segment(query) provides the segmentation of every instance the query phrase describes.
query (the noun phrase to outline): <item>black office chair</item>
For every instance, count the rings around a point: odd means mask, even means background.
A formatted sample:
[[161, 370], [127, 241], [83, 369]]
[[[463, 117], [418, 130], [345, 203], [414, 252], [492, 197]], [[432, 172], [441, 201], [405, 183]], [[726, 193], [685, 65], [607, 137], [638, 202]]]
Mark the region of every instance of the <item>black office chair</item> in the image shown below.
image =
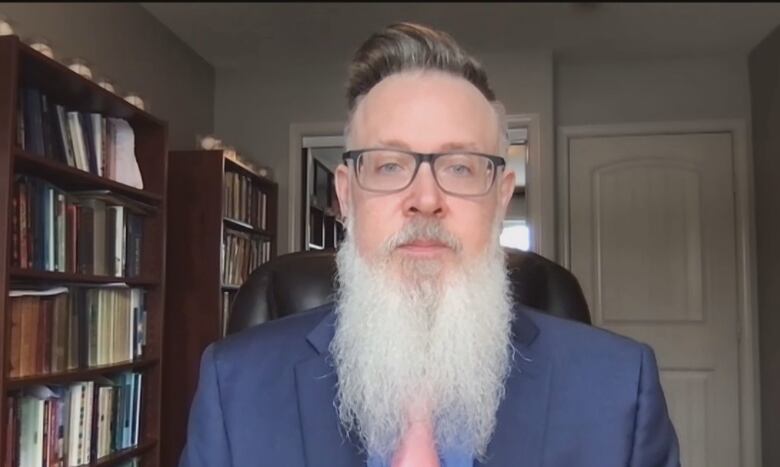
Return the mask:
[[[256, 269], [238, 291], [231, 308], [227, 333], [231, 334], [261, 323], [313, 308], [332, 301], [334, 297], [336, 268], [334, 250], [318, 250], [282, 255]], [[507, 249], [508, 266], [514, 301], [553, 315], [586, 323], [591, 323], [588, 307], [580, 286], [573, 274], [556, 263], [535, 253]]]

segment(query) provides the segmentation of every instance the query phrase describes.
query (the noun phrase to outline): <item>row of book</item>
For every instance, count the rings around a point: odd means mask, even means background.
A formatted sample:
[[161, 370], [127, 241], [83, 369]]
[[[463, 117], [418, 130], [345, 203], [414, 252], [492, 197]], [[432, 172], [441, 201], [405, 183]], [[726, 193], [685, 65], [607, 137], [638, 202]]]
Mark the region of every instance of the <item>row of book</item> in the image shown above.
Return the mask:
[[36, 88], [21, 88], [17, 122], [17, 145], [34, 155], [54, 160], [83, 171], [133, 185], [140, 189], [143, 185], [135, 156], [133, 129], [125, 119], [107, 118], [99, 113], [91, 113], [72, 110], [53, 102], [51, 98]]
[[224, 179], [224, 188], [223, 205], [224, 216], [250, 225], [260, 230], [267, 230], [268, 208], [268, 197], [253, 181], [250, 177], [236, 172], [226, 171]]
[[270, 260], [271, 254], [271, 241], [258, 236], [225, 228], [222, 245], [222, 283], [229, 285], [239, 285], [243, 283], [252, 271], [262, 264]]
[[10, 377], [18, 377], [54, 373], [131, 361], [142, 356], [146, 340], [146, 294], [143, 289], [114, 286], [100, 287], [60, 287], [43, 290], [14, 290], [10, 292]]
[[21, 467], [80, 466], [109, 455], [114, 452], [136, 446], [139, 440], [140, 414], [143, 374], [127, 371], [112, 378], [99, 378], [94, 381], [77, 382], [66, 386], [32, 386], [8, 398], [10, 409], [5, 428], [7, 443], [5, 467]]
[[140, 274], [143, 237], [144, 213], [137, 202], [129, 200], [105, 190], [67, 192], [44, 180], [32, 176], [18, 175], [13, 185], [12, 226], [12, 264], [18, 267], [38, 270], [123, 277], [134, 277]]

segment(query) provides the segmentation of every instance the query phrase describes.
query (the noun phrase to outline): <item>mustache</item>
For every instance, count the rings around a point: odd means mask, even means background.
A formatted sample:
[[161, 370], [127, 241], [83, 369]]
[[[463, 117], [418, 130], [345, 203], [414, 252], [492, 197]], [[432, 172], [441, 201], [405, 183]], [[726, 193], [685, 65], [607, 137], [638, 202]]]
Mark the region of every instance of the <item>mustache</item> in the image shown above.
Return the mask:
[[443, 244], [457, 253], [462, 250], [462, 244], [456, 237], [443, 226], [441, 222], [435, 219], [415, 217], [398, 232], [390, 236], [384, 243], [382, 249], [384, 253], [390, 253], [398, 247], [417, 241], [433, 241]]

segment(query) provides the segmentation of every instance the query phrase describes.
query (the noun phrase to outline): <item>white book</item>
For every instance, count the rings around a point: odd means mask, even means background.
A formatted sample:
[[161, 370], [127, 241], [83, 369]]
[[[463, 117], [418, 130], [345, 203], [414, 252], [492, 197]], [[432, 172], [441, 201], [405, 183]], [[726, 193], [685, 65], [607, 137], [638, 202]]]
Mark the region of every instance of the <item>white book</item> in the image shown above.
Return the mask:
[[73, 145], [75, 162], [78, 169], [89, 172], [89, 163], [86, 143], [78, 112], [74, 111], [67, 112], [68, 121], [68, 125]]
[[126, 230], [125, 223], [126, 219], [124, 206], [109, 206], [108, 209], [114, 210], [114, 239], [108, 239], [114, 241], [113, 269], [112, 274], [113, 276], [120, 277], [124, 276], [126, 257]]
[[104, 386], [99, 388], [99, 403], [100, 409], [98, 415], [98, 431], [96, 439], [97, 439], [97, 452], [98, 458], [104, 457], [108, 454], [107, 435], [110, 420], [109, 407], [110, 387]]
[[116, 181], [132, 186], [139, 189], [143, 189], [143, 182], [142, 177], [135, 153], [135, 137], [133, 129], [126, 120], [112, 118], [111, 121], [116, 132], [114, 150], [115, 148], [113, 176]]
[[33, 397], [26, 396], [19, 399], [20, 420], [19, 459], [22, 466], [35, 466], [42, 465], [43, 459], [43, 446], [42, 439], [43, 433], [44, 401]]
[[142, 390], [142, 380], [143, 374], [137, 372], [134, 376], [136, 382], [135, 387], [135, 402], [134, 406], [135, 412], [133, 416], [133, 424], [132, 445], [137, 445], [139, 441], [140, 415], [140, 410]]
[[84, 401], [86, 410], [85, 411], [85, 424], [83, 428], [84, 437], [83, 438], [82, 449], [84, 450], [83, 457], [83, 462], [87, 463], [91, 462], [91, 445], [93, 438], [92, 425], [92, 421], [95, 408], [93, 407], [94, 395], [94, 382], [90, 381], [85, 383], [85, 389], [86, 397]]
[[142, 305], [141, 289], [132, 289], [128, 317], [128, 336], [129, 340], [128, 353], [130, 359], [133, 359], [140, 355], [140, 336], [137, 328], [140, 320], [140, 313]]
[[97, 171], [97, 175], [102, 176], [103, 172], [104, 145], [103, 141], [104, 129], [104, 120], [101, 114], [97, 113], [91, 113], [90, 116], [93, 132], [93, 144], [95, 152]]
[[83, 393], [83, 387], [82, 383], [77, 383], [69, 386], [69, 400], [67, 417], [68, 423], [68, 436], [66, 440], [67, 450], [67, 465], [73, 466], [82, 464], [81, 455], [80, 440], [79, 436], [80, 432], [80, 419], [84, 410], [82, 397]]

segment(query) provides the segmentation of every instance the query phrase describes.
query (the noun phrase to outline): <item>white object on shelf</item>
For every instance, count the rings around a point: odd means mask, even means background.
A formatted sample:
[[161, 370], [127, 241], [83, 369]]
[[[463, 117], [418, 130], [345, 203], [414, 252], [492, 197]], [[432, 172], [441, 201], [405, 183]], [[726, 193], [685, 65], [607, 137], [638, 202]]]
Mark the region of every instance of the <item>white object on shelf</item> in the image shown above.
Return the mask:
[[145, 108], [145, 104], [143, 99], [135, 93], [131, 93], [127, 95], [126, 94], [125, 99], [126, 101], [131, 104], [142, 110], [146, 109]]
[[106, 77], [103, 77], [98, 80], [97, 84], [102, 88], [108, 90], [109, 92], [116, 93], [116, 88], [112, 80]]
[[32, 38], [29, 43], [30, 47], [44, 55], [48, 57], [53, 59], [54, 55], [50, 43], [47, 39], [43, 38]]
[[5, 36], [12, 35], [14, 34], [14, 30], [10, 22], [5, 18], [1, 16], [0, 17], [0, 36]]
[[68, 287], [54, 287], [56, 288], [42, 289], [35, 289], [13, 290], [9, 291], [9, 297], [34, 296], [47, 296], [56, 295], [69, 292]]
[[134, 133], [132, 128], [126, 120], [111, 118], [112, 122], [115, 126], [116, 130], [116, 151], [115, 180], [139, 189], [143, 189], [143, 181], [135, 153]]
[[206, 150], [214, 150], [222, 147], [222, 141], [212, 135], [207, 135], [199, 139], [200, 147]]
[[79, 58], [74, 58], [69, 63], [68, 68], [80, 75], [88, 79], [92, 79], [92, 72], [85, 59]]

